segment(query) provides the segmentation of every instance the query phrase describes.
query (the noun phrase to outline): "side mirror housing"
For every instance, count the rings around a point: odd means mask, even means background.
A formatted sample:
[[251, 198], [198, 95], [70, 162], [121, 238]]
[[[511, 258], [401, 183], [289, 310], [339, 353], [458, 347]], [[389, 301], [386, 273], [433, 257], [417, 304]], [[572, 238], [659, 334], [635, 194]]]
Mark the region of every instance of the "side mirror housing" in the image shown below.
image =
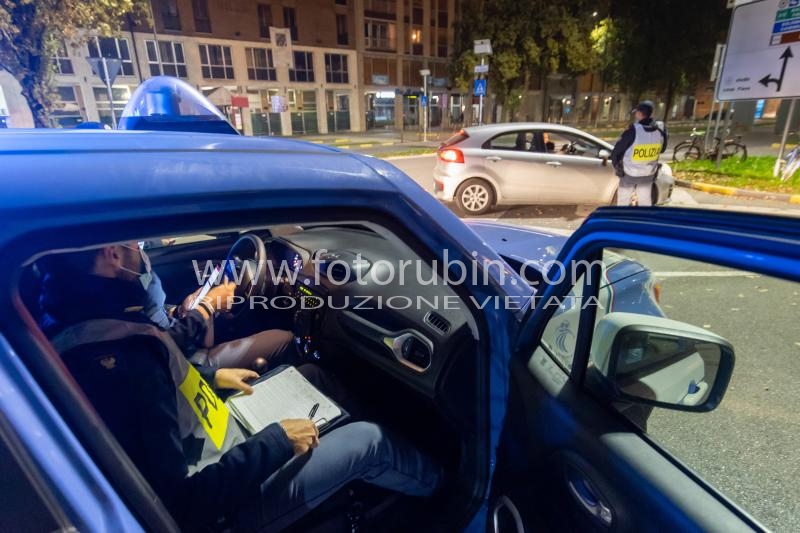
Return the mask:
[[675, 410], [701, 412], [711, 411], [719, 405], [729, 384], [734, 365], [734, 349], [726, 340], [704, 329], [662, 317], [616, 312], [604, 316], [596, 327], [591, 357], [595, 377], [600, 374], [601, 389], [613, 400], [651, 405]]
[[611, 154], [608, 150], [604, 149], [600, 149], [598, 153], [598, 158], [600, 158], [603, 162], [603, 166], [606, 166], [611, 155]]

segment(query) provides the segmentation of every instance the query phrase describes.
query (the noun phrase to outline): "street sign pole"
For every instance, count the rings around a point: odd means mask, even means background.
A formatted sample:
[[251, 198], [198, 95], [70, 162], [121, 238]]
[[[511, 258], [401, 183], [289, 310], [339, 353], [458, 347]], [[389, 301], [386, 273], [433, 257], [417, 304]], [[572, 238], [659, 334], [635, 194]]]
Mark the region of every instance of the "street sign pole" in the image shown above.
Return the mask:
[[[487, 55], [491, 55], [492, 53], [491, 43], [489, 39], [474, 40], [474, 53], [481, 58], [480, 68], [476, 67], [476, 87], [478, 80], [482, 80], [488, 70], [485, 64], [485, 59]], [[484, 98], [486, 91], [487, 84], [484, 81], [481, 92], [478, 94], [479, 98], [478, 126], [483, 124], [483, 108]]]
[[793, 98], [791, 101], [788, 113], [786, 118], [779, 151], [773, 171], [773, 177], [777, 177], [779, 175], [781, 162], [782, 162], [788, 135], [794, 112], [796, 106], [797, 98]]
[[102, 61], [104, 72], [104, 76], [110, 104], [110, 109], [112, 121], [112, 128], [116, 130], [117, 122], [114, 107], [114, 102], [111, 81], [108, 68], [107, 59], [103, 56]]
[[[482, 93], [479, 97], [479, 111], [478, 116], [479, 114], [478, 126], [482, 125], [483, 121], [483, 108], [484, 96]], [[481, 55], [481, 66], [484, 66], [485, 56]], [[481, 73], [478, 78], [482, 77]]]
[[[428, 122], [428, 105], [423, 106], [423, 111], [424, 115], [423, 116], [424, 123], [423, 132], [423, 142], [427, 142]], [[427, 75], [423, 75], [423, 91], [425, 99], [427, 100]]]
[[428, 97], [427, 82], [428, 78], [431, 74], [431, 70], [427, 69], [421, 69], [419, 72], [423, 79], [423, 95], [421, 99], [423, 126], [423, 142], [427, 142], [427, 134], [429, 127], [429, 109], [430, 103]]

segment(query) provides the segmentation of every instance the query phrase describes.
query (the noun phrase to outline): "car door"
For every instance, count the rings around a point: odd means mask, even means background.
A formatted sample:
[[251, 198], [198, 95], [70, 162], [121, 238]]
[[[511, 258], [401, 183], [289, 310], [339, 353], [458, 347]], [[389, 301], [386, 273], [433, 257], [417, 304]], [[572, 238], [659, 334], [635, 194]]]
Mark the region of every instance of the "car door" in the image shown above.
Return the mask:
[[534, 155], [536, 179], [536, 190], [529, 190], [525, 201], [531, 201], [536, 197], [547, 203], [564, 204], [599, 204], [608, 203], [613, 195], [617, 183], [616, 178], [607, 160], [601, 157], [601, 152], [604, 148], [593, 141], [577, 134], [553, 129], [541, 129], [537, 134], [536, 151]]
[[[499, 447], [489, 511], [489, 530], [496, 533], [530, 531], [747, 531], [769, 529], [797, 530], [796, 472], [795, 431], [800, 425], [794, 390], [798, 376], [796, 326], [800, 311], [800, 221], [749, 215], [681, 210], [600, 208], [566, 243], [556, 264], [544, 274], [545, 285], [538, 289], [536, 309], [528, 313], [511, 363], [507, 413]], [[613, 348], [624, 327], [611, 336], [613, 317], [625, 319], [626, 328], [658, 323], [681, 340], [691, 337], [710, 339], [720, 347], [732, 346], [730, 387], [707, 412], [684, 412], [620, 397], [619, 374], [604, 368], [603, 355]], [[617, 304], [602, 294], [609, 259], [624, 256], [647, 267], [618, 283], [638, 284], [654, 294], [665, 316], [656, 316], [650, 304], [638, 308], [630, 299]], [[686, 410], [688, 396], [706, 386], [727, 388], [721, 367], [705, 367], [706, 375], [692, 378], [677, 403]], [[678, 368], [690, 359], [683, 357], [679, 363], [659, 366], [657, 373]], [[660, 383], [649, 390], [662, 400]], [[645, 361], [654, 345], [647, 341]], [[624, 356], [643, 352], [629, 349]], [[632, 364], [642, 371], [641, 359]]]
[[504, 201], [516, 201], [526, 198], [530, 190], [532, 177], [531, 166], [534, 156], [532, 152], [534, 141], [533, 131], [521, 129], [504, 132], [493, 137], [484, 143], [478, 152], [482, 160], [481, 164], [487, 174], [491, 176], [497, 185]]

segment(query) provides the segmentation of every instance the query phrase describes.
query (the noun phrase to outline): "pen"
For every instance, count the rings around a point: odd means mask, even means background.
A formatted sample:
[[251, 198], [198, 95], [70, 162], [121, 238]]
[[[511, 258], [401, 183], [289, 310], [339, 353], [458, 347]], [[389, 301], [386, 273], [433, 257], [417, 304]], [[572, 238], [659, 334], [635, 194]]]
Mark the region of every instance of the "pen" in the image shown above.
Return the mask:
[[314, 416], [316, 413], [318, 409], [320, 404], [319, 403], [315, 403], [312, 407], [309, 413], [308, 418], [311, 420], [313, 420]]

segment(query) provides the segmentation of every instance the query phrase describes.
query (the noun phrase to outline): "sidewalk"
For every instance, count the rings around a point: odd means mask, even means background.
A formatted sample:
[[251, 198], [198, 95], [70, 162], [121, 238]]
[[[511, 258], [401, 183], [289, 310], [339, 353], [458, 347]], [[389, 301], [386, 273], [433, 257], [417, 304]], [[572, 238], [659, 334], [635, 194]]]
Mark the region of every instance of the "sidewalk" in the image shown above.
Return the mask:
[[422, 147], [436, 148], [445, 140], [453, 135], [453, 131], [432, 131], [427, 133], [427, 141], [423, 141], [423, 133], [415, 131], [406, 131], [402, 133], [394, 130], [374, 130], [367, 132], [340, 132], [332, 134], [324, 134], [297, 136], [292, 138], [318, 144], [325, 144], [345, 149], [376, 148], [384, 146], [391, 146], [400, 145], [411, 148]]

